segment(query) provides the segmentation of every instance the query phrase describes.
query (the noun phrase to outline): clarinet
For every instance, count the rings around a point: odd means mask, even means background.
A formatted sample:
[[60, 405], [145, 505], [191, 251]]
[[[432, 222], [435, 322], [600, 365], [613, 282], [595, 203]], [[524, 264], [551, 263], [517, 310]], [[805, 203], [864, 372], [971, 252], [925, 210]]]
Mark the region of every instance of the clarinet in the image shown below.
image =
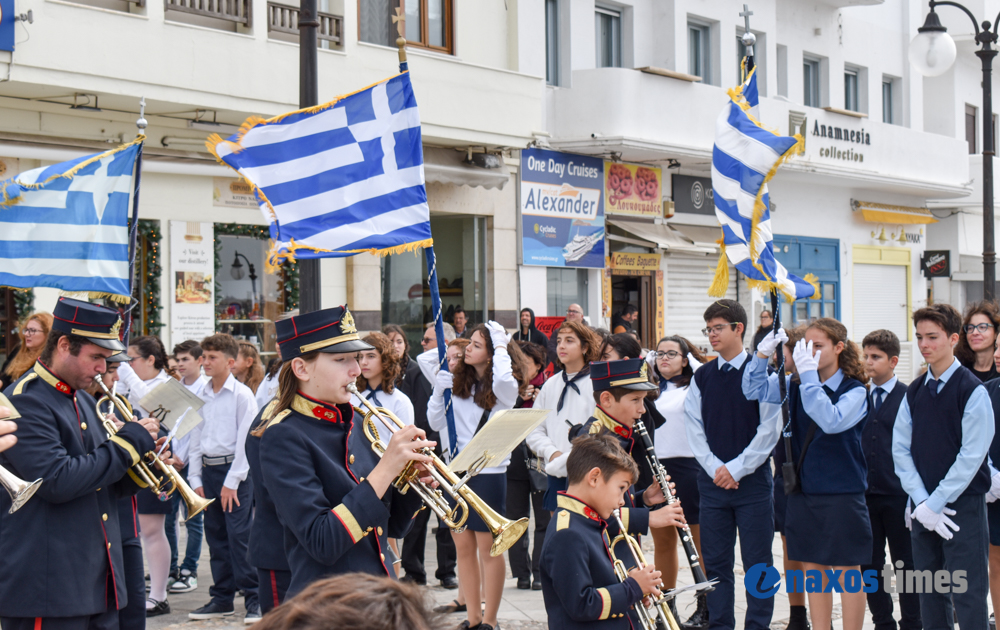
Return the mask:
[[[666, 499], [667, 504], [671, 505], [676, 502], [677, 498], [670, 487], [666, 470], [660, 463], [656, 455], [654, 445], [642, 421], [638, 420], [633, 427], [640, 436], [646, 451], [647, 461], [652, 470], [654, 477], [659, 484]], [[700, 564], [700, 558], [694, 543], [690, 528], [685, 524], [680, 529], [680, 536], [696, 585], [709, 581]]]

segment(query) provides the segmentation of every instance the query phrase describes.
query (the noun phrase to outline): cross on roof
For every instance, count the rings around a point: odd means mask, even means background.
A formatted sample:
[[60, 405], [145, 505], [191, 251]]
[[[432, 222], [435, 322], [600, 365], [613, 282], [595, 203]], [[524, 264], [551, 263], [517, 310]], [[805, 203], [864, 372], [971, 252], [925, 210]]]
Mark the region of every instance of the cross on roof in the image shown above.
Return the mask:
[[745, 32], [750, 32], [750, 28], [749, 19], [754, 13], [750, 11], [747, 4], [743, 4], [743, 12], [739, 13], [739, 16], [743, 17], [745, 22]]

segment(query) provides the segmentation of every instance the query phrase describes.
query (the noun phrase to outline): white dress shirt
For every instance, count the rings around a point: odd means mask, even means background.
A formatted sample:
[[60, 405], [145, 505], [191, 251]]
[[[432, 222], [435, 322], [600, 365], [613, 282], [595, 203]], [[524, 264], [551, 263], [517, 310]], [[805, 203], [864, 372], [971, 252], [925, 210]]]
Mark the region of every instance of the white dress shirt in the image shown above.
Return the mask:
[[236, 456], [223, 484], [227, 488], [235, 490], [248, 474], [248, 463], [245, 451], [245, 440], [254, 419], [258, 412], [257, 403], [250, 389], [230, 374], [219, 392], [215, 392], [211, 379], [206, 383], [199, 395], [206, 403], [199, 412], [205, 420], [191, 432], [189, 480], [191, 488], [202, 487], [202, 457], [215, 457]]
[[[360, 394], [375, 406], [384, 408], [391, 412], [405, 425], [410, 425], [414, 423], [414, 410], [411, 400], [397, 388], [393, 388], [393, 394], [388, 394], [380, 389], [376, 392], [369, 386]], [[379, 438], [383, 443], [388, 444], [393, 432], [399, 430], [393, 422], [391, 428], [381, 421], [376, 419], [375, 426], [379, 434]], [[351, 404], [363, 413], [367, 411], [356, 394], [352, 394]]]
[[657, 458], [661, 459], [674, 458], [693, 458], [694, 454], [689, 444], [686, 432], [686, 416], [684, 408], [689, 386], [679, 387], [674, 382], [668, 382], [666, 387], [655, 401], [656, 408], [665, 419], [665, 423], [655, 430], [655, 450]]
[[258, 387], [255, 394], [255, 398], [259, 409], [263, 408], [278, 394], [278, 379], [280, 374], [280, 370], [272, 376], [266, 376]]

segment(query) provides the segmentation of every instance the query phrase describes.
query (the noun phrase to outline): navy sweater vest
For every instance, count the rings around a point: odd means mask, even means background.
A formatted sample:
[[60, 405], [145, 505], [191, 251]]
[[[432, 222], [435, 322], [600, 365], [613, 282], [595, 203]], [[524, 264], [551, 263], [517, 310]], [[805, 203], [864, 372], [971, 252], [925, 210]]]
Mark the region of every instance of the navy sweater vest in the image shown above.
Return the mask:
[[[803, 494], [822, 495], [864, 493], [867, 487], [867, 468], [861, 445], [861, 437], [866, 421], [864, 420], [838, 434], [828, 434], [818, 427], [802, 464], [800, 475], [801, 485]], [[794, 381], [789, 388], [789, 408], [792, 416], [793, 456], [798, 463], [806, 435], [813, 421], [804, 408], [801, 395], [801, 383]], [[834, 405], [843, 394], [855, 388], [864, 386], [860, 381], [845, 376], [837, 390], [831, 394], [826, 392]]]
[[[870, 411], [862, 433], [863, 450], [868, 468], [868, 495], [906, 495], [895, 472], [891, 449], [893, 429], [899, 407], [907, 391], [907, 387], [897, 380], [894, 389], [884, 394], [881, 406], [875, 411]], [[875, 394], [873, 384], [870, 396], [869, 409], [874, 410]]]
[[713, 454], [724, 462], [728, 462], [742, 453], [755, 436], [760, 422], [759, 402], [746, 399], [742, 389], [743, 374], [751, 362], [748, 357], [741, 369], [722, 372], [719, 368], [720, 363], [718, 359], [707, 363], [696, 371], [694, 377], [702, 397], [702, 417], [708, 444]]
[[[906, 395], [912, 418], [911, 454], [916, 468], [928, 493], [933, 493], [955, 461], [961, 449], [962, 437], [962, 420], [967, 402], [981, 382], [969, 369], [960, 366], [938, 392], [936, 396], [931, 396], [929, 387], [925, 385], [925, 375], [910, 384]], [[985, 458], [961, 496], [983, 494], [990, 490], [991, 482], [988, 467]]]
[[994, 467], [1000, 466], [1000, 378], [996, 378], [983, 384], [991, 400], [992, 407], [994, 412], [995, 430], [995, 434], [989, 450], [989, 455], [992, 460]]

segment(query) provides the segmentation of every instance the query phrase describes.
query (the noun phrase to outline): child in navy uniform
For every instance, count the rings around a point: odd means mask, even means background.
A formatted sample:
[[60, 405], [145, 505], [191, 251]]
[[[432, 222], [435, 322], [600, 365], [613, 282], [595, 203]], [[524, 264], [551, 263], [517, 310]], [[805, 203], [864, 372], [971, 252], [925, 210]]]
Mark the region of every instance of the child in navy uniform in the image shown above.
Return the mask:
[[[868, 409], [868, 398], [864, 383], [868, 380], [857, 345], [847, 339], [847, 329], [837, 319], [821, 318], [811, 323], [793, 351], [793, 358], [799, 377], [788, 385], [788, 401], [792, 435], [792, 452], [801, 490], [788, 496], [785, 517], [785, 530], [789, 557], [802, 562], [806, 571], [842, 570], [839, 579], [843, 588], [844, 574], [871, 561], [871, 528], [864, 494], [867, 487], [867, 470], [861, 444], [861, 434]], [[782, 329], [768, 334], [758, 347], [757, 353], [743, 378], [743, 390], [748, 398], [778, 404], [781, 400], [777, 374], [767, 375], [767, 360], [788, 337]], [[860, 630], [864, 620], [865, 598], [863, 591], [849, 592], [840, 588], [845, 630]], [[808, 593], [810, 613], [814, 630], [830, 627], [833, 602], [832, 592]]]
[[[865, 336], [862, 345], [866, 370], [871, 380], [871, 409], [862, 434], [862, 442], [868, 469], [868, 488], [865, 496], [872, 529], [873, 549], [871, 562], [862, 566], [862, 571], [875, 570], [881, 575], [886, 561], [885, 547], [888, 542], [893, 564], [902, 560], [904, 570], [913, 570], [912, 547], [904, 516], [907, 498], [893, 467], [891, 449], [892, 434], [896, 416], [907, 389], [895, 376], [894, 371], [899, 359], [900, 343], [896, 334], [888, 330], [876, 330]], [[896, 630], [897, 625], [893, 615], [893, 603], [887, 584], [882, 588], [867, 594], [867, 601], [876, 630]], [[899, 597], [901, 613], [900, 630], [921, 630], [921, 624], [918, 594], [900, 592]]]
[[[780, 406], [751, 400], [744, 396], [741, 383], [750, 363], [742, 344], [748, 316], [742, 306], [734, 300], [718, 300], [705, 311], [706, 335], [718, 357], [699, 368], [691, 382], [685, 402], [686, 430], [690, 447], [702, 469], [698, 477], [701, 541], [707, 578], [720, 580], [715, 589], [707, 594], [710, 629], [735, 627], [734, 565], [736, 536], [739, 531], [743, 567], [759, 564], [772, 565], [773, 518], [772, 475], [768, 459], [777, 441], [780, 427]], [[773, 610], [773, 598], [748, 598], [745, 625], [746, 630], [765, 630], [769, 627]]]
[[963, 592], [919, 594], [921, 615], [924, 629], [939, 630], [953, 627], [951, 602], [961, 630], [986, 630], [988, 613], [986, 599], [988, 583], [987, 553], [988, 537], [985, 495], [991, 490], [991, 479], [986, 457], [995, 432], [993, 411], [988, 394], [978, 378], [954, 357], [954, 346], [958, 343], [962, 317], [948, 304], [935, 304], [916, 311], [913, 316], [920, 351], [928, 366], [927, 374], [911, 383], [898, 411], [893, 434], [892, 449], [895, 471], [913, 504], [911, 530], [914, 563], [916, 571], [965, 570], [967, 589]]
[[627, 579], [621, 582], [615, 574], [607, 525], [613, 511], [625, 506], [624, 495], [638, 476], [637, 466], [609, 433], [594, 436], [586, 435], [574, 440], [567, 461], [567, 490], [557, 496], [558, 507], [546, 533], [541, 560], [541, 576], [543, 596], [550, 630], [588, 629], [631, 629], [630, 609], [641, 601], [644, 596], [658, 592], [660, 573], [651, 565], [630, 571]]

